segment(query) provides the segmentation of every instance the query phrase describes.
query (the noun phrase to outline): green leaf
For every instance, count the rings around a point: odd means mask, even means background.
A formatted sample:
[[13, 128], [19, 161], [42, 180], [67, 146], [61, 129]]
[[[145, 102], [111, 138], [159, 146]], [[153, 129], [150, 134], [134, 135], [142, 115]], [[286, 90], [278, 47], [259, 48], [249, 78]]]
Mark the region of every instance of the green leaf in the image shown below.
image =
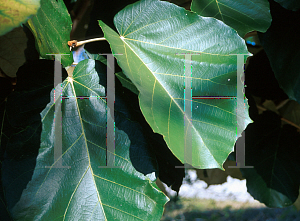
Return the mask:
[[115, 73], [116, 77], [119, 79], [123, 86], [124, 87], [125, 87], [130, 90], [134, 93], [138, 95], [139, 93], [138, 89], [135, 86], [126, 75], [122, 72], [117, 72], [119, 73]]
[[21, 25], [21, 23], [23, 23], [27, 21], [29, 17], [37, 13], [38, 10], [40, 6], [40, 0], [27, 0], [23, 1], [11, 0], [0, 1], [0, 25], [1, 23], [0, 30], [0, 36], [5, 34], [10, 31], [14, 28]]
[[249, 124], [245, 131], [245, 158], [246, 166], [254, 166], [254, 168], [239, 168], [247, 181], [247, 190], [254, 198], [269, 207], [283, 208], [292, 205], [296, 200], [298, 198], [300, 181], [299, 177], [300, 169], [299, 158], [300, 138], [296, 128], [290, 125], [285, 125], [281, 128], [281, 122], [280, 117], [273, 112], [270, 111], [266, 111], [257, 118], [254, 123]]
[[[59, 97], [56, 102], [61, 103], [62, 115], [62, 158], [63, 166], [70, 166], [70, 168], [55, 168], [57, 161], [53, 163], [54, 157], [54, 116], [55, 118], [54, 89], [51, 93], [51, 101], [41, 113], [43, 128], [41, 139], [41, 145], [33, 177], [23, 192], [20, 201], [12, 208], [13, 219], [18, 220], [145, 220], [159, 220], [162, 215], [164, 205], [167, 199], [155, 184], [153, 178], [149, 178], [137, 172], [132, 166], [129, 160], [129, 148], [130, 142], [126, 134], [122, 131], [115, 129], [115, 142], [116, 146], [115, 155], [115, 166], [120, 166], [124, 168], [98, 168], [106, 165], [106, 111], [107, 107], [104, 99], [75, 99], [70, 96], [105, 96], [105, 88], [99, 85], [99, 79], [95, 67], [95, 60], [84, 60], [77, 65], [73, 73], [73, 78], [67, 78], [62, 85], [63, 90], [62, 94], [69, 97], [61, 102]], [[60, 91], [58, 86], [55, 91]]]
[[61, 62], [65, 68], [73, 63], [73, 57], [71, 52], [67, 43], [70, 39], [70, 34], [72, 26], [72, 22], [70, 16], [64, 3], [62, 0], [41, 0], [41, 7], [36, 15], [32, 18], [28, 20], [28, 25], [35, 37], [36, 41], [37, 48], [39, 52], [41, 57], [48, 59], [53, 59], [53, 55], [46, 55], [49, 54], [67, 54], [62, 56]]
[[237, 0], [233, 1], [223, 0], [192, 0], [191, 10], [202, 16], [209, 17], [213, 17], [222, 21], [226, 24], [235, 29], [242, 38], [247, 33], [254, 30], [264, 32], [267, 30], [271, 23], [272, 18], [270, 14], [269, 3], [267, 0]]
[[[123, 87], [125, 87], [130, 90], [134, 93], [138, 95], [139, 92], [135, 86], [130, 80], [130, 79], [126, 77], [126, 75], [122, 72], [117, 72], [119, 73], [115, 73], [115, 75], [120, 81], [121, 82]], [[107, 65], [107, 60], [104, 56], [97, 54], [95, 54], [89, 53], [86, 49], [85, 52], [89, 57], [91, 59], [98, 60], [104, 64]]]
[[290, 99], [295, 100], [300, 104], [300, 69], [298, 61], [300, 60], [300, 48], [299, 39], [296, 33], [300, 32], [300, 26], [298, 25], [300, 22], [300, 16], [299, 12], [291, 11], [283, 8], [277, 3], [273, 1], [270, 1], [270, 5], [272, 17], [273, 21], [269, 29], [264, 33], [258, 32], [258, 36], [261, 43], [268, 57], [271, 66], [277, 80], [280, 86], [289, 97]]
[[[203, 18], [182, 8], [166, 2], [145, 0], [126, 7], [114, 17], [114, 22], [120, 36], [101, 21], [99, 23], [109, 43], [114, 54], [121, 53], [116, 58], [125, 75], [132, 81], [139, 91], [139, 101], [142, 112], [153, 131], [162, 134], [169, 148], [178, 159], [184, 162], [184, 119], [185, 115], [184, 92], [184, 67], [185, 61], [182, 53], [200, 53], [192, 57], [192, 96], [237, 96], [236, 81], [237, 59], [235, 55], [228, 54], [248, 53], [244, 41], [237, 35], [235, 31], [223, 23], [213, 18]], [[221, 168], [228, 155], [232, 151], [236, 138], [236, 133], [240, 134], [246, 124], [250, 122], [247, 111], [242, 103], [241, 115], [236, 116], [236, 99], [192, 99], [192, 121], [189, 122], [192, 129], [193, 145], [192, 155], [185, 162], [195, 167], [208, 168]]]
[[15, 77], [19, 67], [24, 64], [26, 60], [25, 57], [24, 50], [26, 49], [27, 45], [27, 38], [22, 28], [23, 27], [20, 27], [16, 28], [10, 32], [2, 36], [0, 36], [0, 66], [3, 72], [7, 75], [11, 77]]
[[[54, 61], [42, 59], [27, 62], [18, 69], [17, 76], [18, 82], [12, 93], [7, 97], [7, 101], [5, 105], [5, 116], [3, 116], [3, 122], [1, 130], [0, 147], [1, 171], [1, 179], [3, 186], [0, 185], [5, 197], [2, 202], [6, 202], [8, 212], [18, 202], [23, 191], [32, 177], [33, 171], [36, 163], [36, 159], [40, 145], [40, 137], [42, 129], [40, 113], [50, 101], [50, 93], [53, 88], [54, 82]], [[4, 216], [5, 212], [1, 213], [1, 202], [0, 204], [0, 212], [2, 220], [12, 220]], [[66, 71], [62, 69], [62, 78], [64, 79], [68, 76]], [[7, 86], [0, 85], [1, 93], [5, 91], [5, 87], [9, 91]], [[12, 84], [8, 79], [9, 85]], [[12, 92], [12, 87], [9, 88]], [[8, 80], [5, 78], [0, 78], [3, 79]], [[0, 195], [0, 201], [2, 200]]]

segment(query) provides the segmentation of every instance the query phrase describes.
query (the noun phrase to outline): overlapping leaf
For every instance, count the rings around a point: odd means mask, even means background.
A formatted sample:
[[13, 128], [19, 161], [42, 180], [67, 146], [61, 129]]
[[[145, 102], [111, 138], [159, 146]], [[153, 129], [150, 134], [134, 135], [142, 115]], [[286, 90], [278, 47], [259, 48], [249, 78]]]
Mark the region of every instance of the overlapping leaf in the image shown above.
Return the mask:
[[72, 54], [67, 43], [70, 39], [70, 34], [72, 26], [72, 22], [66, 7], [62, 0], [41, 0], [41, 7], [38, 12], [35, 16], [28, 20], [28, 24], [31, 30], [34, 35], [36, 40], [36, 44], [40, 54], [43, 58], [52, 59], [54, 55], [46, 55], [49, 54], [63, 54], [61, 62], [64, 66], [68, 66], [73, 63], [73, 59]]
[[5, 1], [1, 1], [0, 4], [0, 12], [1, 10], [0, 17], [0, 35], [4, 35], [5, 34], [14, 28], [18, 26], [27, 21], [30, 16], [36, 14], [40, 5], [40, 0], [25, 0], [21, 1], [13, 0], [7, 0]]
[[[40, 145], [40, 137], [42, 129], [40, 113], [50, 101], [50, 93], [53, 88], [54, 80], [53, 74], [54, 72], [54, 61], [42, 59], [43, 60], [29, 61], [18, 69], [17, 76], [18, 82], [12, 93], [7, 97], [12, 90], [11, 82], [5, 78], [0, 78], [1, 79], [7, 80], [5, 85], [0, 85], [2, 98], [7, 98], [7, 102], [1, 103], [0, 108], [1, 121], [0, 148], [1, 172], [1, 182], [2, 184], [0, 192], [0, 209], [1, 219], [7, 221], [12, 219], [5, 215], [18, 202], [23, 191], [31, 179], [36, 162], [36, 159]], [[61, 73], [64, 80], [67, 76], [66, 70]], [[2, 118], [2, 112], [4, 115]]]
[[[132, 164], [136, 170], [146, 175], [155, 171], [156, 176], [160, 178], [160, 180], [172, 188], [173, 190], [178, 191], [182, 183], [183, 178], [185, 175], [184, 168], [176, 168], [176, 166], [183, 166], [183, 164], [173, 155], [160, 134], [154, 133], [141, 112], [137, 94], [122, 86], [121, 82], [115, 77], [115, 125], [121, 130], [125, 132], [130, 140], [130, 159]], [[103, 64], [106, 63], [106, 59], [101, 62], [96, 61], [96, 69], [100, 79], [100, 84], [105, 87], [107, 87], [107, 76], [106, 74], [107, 66]], [[134, 83], [130, 83], [134, 87]], [[125, 84], [129, 86], [129, 83]]]
[[280, 208], [292, 205], [296, 200], [298, 198], [300, 181], [298, 174], [300, 173], [299, 166], [299, 156], [300, 138], [296, 128], [290, 125], [285, 125], [281, 128], [281, 121], [279, 116], [270, 111], [267, 111], [258, 116], [254, 123], [249, 124], [245, 131], [245, 161], [247, 166], [252, 166], [255, 168], [242, 168], [240, 169], [247, 182], [247, 190], [254, 198], [269, 207], [275, 207]]
[[[43, 123], [43, 129], [41, 139], [41, 146], [37, 160], [37, 164], [31, 181], [23, 192], [20, 200], [15, 206], [12, 211], [15, 220], [132, 220], [157, 220], [161, 217], [166, 198], [157, 188], [153, 180], [135, 171], [129, 160], [128, 151], [130, 143], [126, 134], [116, 128], [115, 139], [116, 148], [115, 155], [115, 165], [123, 168], [98, 168], [106, 165], [106, 102], [101, 99], [75, 99], [74, 96], [105, 96], [105, 88], [99, 85], [99, 79], [95, 69], [95, 60], [84, 60], [78, 64], [73, 73], [73, 78], [69, 78], [62, 83], [63, 96], [70, 96], [66, 99], [61, 103], [63, 132], [62, 143], [62, 158], [63, 166], [70, 166], [70, 168], [56, 168], [57, 161], [53, 163], [54, 155], [54, 126], [55, 108], [53, 98], [55, 92], [51, 92], [51, 101], [41, 114]], [[60, 98], [56, 101], [60, 104]]]
[[15, 77], [18, 69], [21, 65], [23, 65], [26, 60], [25, 61], [24, 50], [26, 49], [26, 45], [27, 39], [22, 27], [17, 27], [19, 28], [16, 28], [12, 31], [0, 37], [0, 65], [3, 72], [7, 75], [11, 77]]
[[[153, 0], [145, 0], [126, 7], [114, 17], [114, 22], [120, 36], [101, 21], [100, 25], [111, 46], [113, 54], [122, 53], [117, 56], [117, 61], [127, 77], [133, 82], [139, 91], [139, 100], [141, 109], [146, 119], [154, 131], [163, 135], [167, 144], [176, 157], [183, 162], [188, 163], [199, 168], [221, 168], [228, 155], [232, 151], [236, 138], [236, 131], [239, 135], [244, 128], [243, 123], [247, 124], [250, 120], [242, 102], [238, 116], [236, 116], [237, 103], [235, 99], [193, 99], [185, 98], [184, 85], [185, 81], [184, 74], [185, 59], [182, 53], [192, 53], [197, 55], [192, 56], [192, 96], [236, 96], [236, 82], [237, 59], [235, 55], [229, 55], [240, 53], [247, 54], [247, 50], [243, 40], [237, 35], [235, 31], [223, 23], [213, 18], [203, 18], [182, 8], [169, 3]], [[191, 127], [193, 143], [192, 150], [192, 156], [184, 157], [184, 134], [185, 100], [192, 103], [192, 120], [186, 124]]]
[[267, 0], [237, 0], [233, 1], [223, 0], [192, 0], [191, 10], [197, 13], [202, 16], [209, 17], [213, 17], [222, 21], [226, 24], [235, 29], [239, 34], [242, 38], [247, 33], [254, 30], [265, 32], [271, 24], [272, 19], [270, 13], [269, 4]]
[[270, 3], [271, 12], [273, 21], [269, 29], [264, 33], [258, 33], [259, 39], [268, 57], [271, 66], [277, 80], [279, 84], [284, 91], [289, 97], [290, 99], [295, 100], [300, 104], [300, 70], [298, 62], [300, 58], [300, 45], [299, 40], [297, 34], [300, 30], [300, 13], [291, 11], [283, 8], [277, 3], [272, 0]]
[[[125, 87], [130, 90], [134, 93], [137, 94], [139, 93], [137, 89], [134, 84], [130, 81], [123, 72], [117, 72], [119, 73], [115, 73], [116, 77], [121, 81], [123, 87]], [[98, 60], [104, 64], [107, 65], [107, 61], [105, 57], [101, 55], [97, 54], [93, 54], [88, 52], [89, 51], [85, 51], [85, 52], [91, 59]]]

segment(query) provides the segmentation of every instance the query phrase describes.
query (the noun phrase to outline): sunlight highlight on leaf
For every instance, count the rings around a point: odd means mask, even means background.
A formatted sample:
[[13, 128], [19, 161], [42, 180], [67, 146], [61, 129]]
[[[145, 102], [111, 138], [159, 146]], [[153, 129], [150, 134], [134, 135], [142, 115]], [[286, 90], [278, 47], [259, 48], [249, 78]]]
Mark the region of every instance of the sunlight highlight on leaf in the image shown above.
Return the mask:
[[119, 34], [116, 33], [101, 21], [99, 23], [109, 43], [114, 54], [120, 53], [124, 56], [116, 56], [117, 60], [124, 73], [135, 85], [139, 91], [139, 101], [142, 112], [154, 132], [162, 134], [168, 146], [177, 158], [184, 162], [184, 132], [185, 102], [191, 102], [192, 108], [192, 121], [188, 122], [188, 127], [191, 127], [193, 142], [192, 156], [185, 162], [199, 168], [221, 168], [228, 155], [232, 151], [236, 138], [250, 121], [245, 104], [241, 103], [242, 109], [237, 111], [244, 114], [236, 116], [236, 99], [193, 99], [185, 98], [185, 83], [184, 70], [185, 62], [183, 54], [188, 53], [197, 54], [192, 56], [192, 96], [236, 96], [237, 92], [236, 82], [237, 60], [236, 56], [229, 54], [247, 54], [246, 45], [236, 32], [223, 23], [213, 18], [203, 18], [192, 12], [166, 2], [153, 0], [144, 0], [128, 6], [115, 16], [114, 22]]
[[[122, 131], [115, 129], [115, 165], [122, 168], [98, 168], [106, 165], [106, 114], [107, 108], [105, 99], [77, 99], [73, 96], [105, 96], [105, 88], [99, 85], [99, 78], [95, 68], [95, 60], [83, 60], [75, 68], [72, 81], [65, 80], [62, 85], [64, 98], [61, 104], [62, 116], [62, 154], [61, 159], [65, 168], [60, 168], [57, 161], [53, 163], [55, 138], [54, 119], [57, 115], [53, 98], [55, 91], [51, 91], [51, 101], [41, 114], [43, 125], [43, 129], [41, 137], [41, 145], [33, 177], [23, 192], [20, 200], [13, 209], [13, 217], [16, 221], [21, 220], [141, 220], [159, 220], [163, 212], [163, 207], [167, 200], [166, 196], [159, 190], [154, 181], [136, 171], [129, 160], [129, 149], [130, 141], [127, 135]], [[61, 102], [59, 97], [56, 102]]]

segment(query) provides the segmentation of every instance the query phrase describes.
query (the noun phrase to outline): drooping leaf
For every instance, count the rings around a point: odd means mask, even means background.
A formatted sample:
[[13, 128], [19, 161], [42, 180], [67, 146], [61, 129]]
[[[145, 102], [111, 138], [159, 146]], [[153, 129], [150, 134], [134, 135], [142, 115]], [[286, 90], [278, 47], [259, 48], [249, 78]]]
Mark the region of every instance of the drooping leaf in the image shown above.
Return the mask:
[[[32, 179], [23, 192], [20, 200], [12, 210], [13, 218], [17, 220], [107, 220], [157, 220], [161, 217], [166, 198], [151, 179], [135, 171], [130, 162], [128, 152], [130, 143], [125, 133], [115, 128], [115, 166], [122, 166], [122, 168], [98, 168], [106, 165], [106, 115], [107, 107], [104, 99], [75, 99], [74, 96], [105, 96], [105, 88], [99, 85], [99, 79], [95, 69], [95, 60], [84, 60], [76, 66], [72, 77], [64, 81], [62, 85], [62, 94], [66, 99], [61, 102], [59, 97], [56, 102], [61, 103], [62, 117], [62, 164], [71, 168], [56, 168], [58, 162], [54, 160], [54, 116], [55, 118], [54, 89], [51, 93], [51, 101], [41, 113], [43, 128], [41, 138], [41, 144], [35, 170]], [[58, 86], [55, 91], [60, 91]]]
[[[236, 96], [236, 82], [237, 59], [235, 55], [229, 55], [239, 53], [248, 54], [244, 41], [237, 35], [235, 31], [223, 23], [213, 18], [203, 18], [182, 8], [166, 2], [146, 0], [128, 6], [116, 15], [114, 21], [120, 36], [102, 22], [99, 22], [114, 54], [124, 54], [116, 56], [118, 62], [124, 73], [139, 90], [139, 101], [142, 112], [154, 132], [162, 134], [168, 146], [177, 158], [184, 163], [184, 119], [186, 115], [184, 111], [184, 82], [184, 67], [185, 63], [184, 56], [180, 53], [199, 53], [192, 57], [192, 96]], [[236, 130], [239, 135], [244, 128], [241, 123], [247, 124], [250, 120], [244, 108], [244, 103], [241, 104], [243, 114], [236, 115], [236, 99], [193, 99], [191, 103], [192, 109], [192, 119], [189, 123], [192, 129], [193, 144], [192, 153], [185, 162], [199, 168], [221, 168], [228, 155], [232, 151], [236, 138]]]
[[0, 4], [0, 12], [1, 10], [0, 19], [0, 36], [5, 34], [10, 31], [14, 28], [21, 25], [21, 23], [25, 23], [28, 19], [32, 15], [36, 14], [40, 6], [40, 0], [27, 0], [23, 1], [11, 0], [7, 0], [5, 1], [1, 1]]
[[233, 1], [223, 0], [192, 0], [191, 10], [202, 16], [209, 17], [213, 17], [222, 21], [226, 24], [235, 29], [239, 34], [242, 38], [247, 33], [254, 30], [264, 32], [267, 30], [271, 23], [271, 18], [268, 0], [237, 0]]
[[296, 175], [300, 173], [299, 157], [300, 137], [296, 129], [290, 125], [284, 125], [281, 128], [281, 121], [279, 116], [270, 111], [266, 111], [257, 118], [254, 123], [249, 124], [245, 131], [245, 162], [247, 166], [254, 166], [254, 168], [239, 168], [247, 181], [247, 190], [254, 198], [269, 207], [283, 208], [292, 205], [296, 200], [298, 198], [300, 181], [299, 176]]
[[270, 27], [267, 32], [263, 33], [258, 32], [258, 36], [261, 43], [267, 55], [278, 82], [281, 87], [289, 97], [290, 99], [295, 100], [300, 104], [300, 68], [298, 62], [300, 59], [300, 44], [299, 39], [296, 33], [300, 32], [300, 12], [295, 12], [285, 9], [278, 3], [273, 0], [270, 0], [270, 6], [272, 18], [272, 23]]
[[26, 59], [25, 61], [24, 51], [26, 48], [27, 39], [22, 27], [17, 27], [19, 28], [16, 28], [10, 32], [0, 37], [0, 66], [1, 68], [5, 74], [11, 77], [15, 77], [17, 72], [18, 68], [25, 63]]
[[53, 55], [46, 55], [49, 54], [66, 54], [61, 56], [62, 57], [61, 62], [65, 68], [73, 63], [73, 59], [72, 54], [67, 43], [70, 39], [70, 34], [72, 26], [72, 22], [70, 16], [64, 3], [62, 0], [41, 0], [41, 7], [38, 12], [35, 16], [28, 20], [28, 25], [35, 37], [37, 46], [40, 56], [47, 59], [53, 59]]

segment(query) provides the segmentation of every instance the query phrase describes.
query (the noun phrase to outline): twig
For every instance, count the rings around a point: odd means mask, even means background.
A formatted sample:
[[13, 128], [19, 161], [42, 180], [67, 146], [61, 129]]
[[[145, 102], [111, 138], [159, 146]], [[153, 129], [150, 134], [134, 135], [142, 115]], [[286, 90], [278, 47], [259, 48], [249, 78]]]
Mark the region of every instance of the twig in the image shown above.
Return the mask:
[[[300, 128], [297, 124], [296, 124], [282, 117], [281, 116], [281, 120], [297, 128], [299, 132]], [[259, 105], [257, 105], [258, 109], [265, 111], [269, 110]]]
[[77, 42], [79, 41], [76, 40], [68, 41], [68, 45], [70, 46], [70, 52], [72, 48], [80, 46], [87, 43], [93, 42], [107, 40], [103, 37], [101, 38], [95, 38], [87, 40]]
[[295, 127], [299, 130], [300, 130], [300, 127], [294, 123], [282, 117], [281, 120], [284, 121], [289, 124]]
[[277, 110], [284, 106], [288, 101], [289, 103], [289, 99], [287, 99], [283, 101], [276, 106], [276, 108]]

